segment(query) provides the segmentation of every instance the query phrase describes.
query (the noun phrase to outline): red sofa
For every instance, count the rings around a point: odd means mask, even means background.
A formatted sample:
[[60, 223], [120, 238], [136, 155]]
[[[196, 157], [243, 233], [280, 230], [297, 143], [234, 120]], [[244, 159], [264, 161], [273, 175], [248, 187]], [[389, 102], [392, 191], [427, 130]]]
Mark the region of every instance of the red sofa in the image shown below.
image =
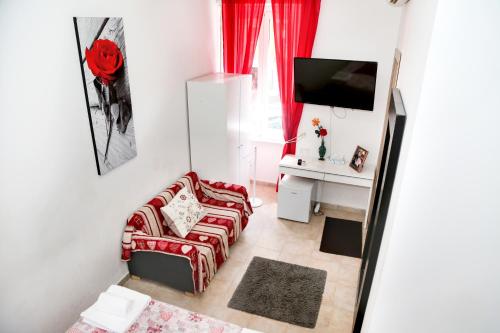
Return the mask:
[[[154, 280], [184, 291], [193, 292], [203, 292], [216, 272], [227, 259], [229, 254], [229, 247], [237, 241], [241, 233], [247, 225], [249, 216], [253, 213], [245, 186], [200, 180], [195, 172], [189, 172], [177, 181], [136, 211], [128, 218], [122, 241], [122, 260], [128, 262], [130, 274]], [[166, 205], [186, 185], [206, 210], [207, 214], [191, 231], [184, 239], [175, 235], [165, 223], [160, 208]]]

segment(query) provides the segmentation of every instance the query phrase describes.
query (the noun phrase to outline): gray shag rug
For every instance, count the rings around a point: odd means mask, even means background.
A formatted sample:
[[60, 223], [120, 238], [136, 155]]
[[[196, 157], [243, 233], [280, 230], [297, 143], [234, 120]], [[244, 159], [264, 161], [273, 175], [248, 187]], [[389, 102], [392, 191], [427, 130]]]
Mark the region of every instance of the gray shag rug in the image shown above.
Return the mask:
[[235, 309], [308, 328], [315, 328], [327, 276], [326, 271], [258, 257], [254, 257], [247, 269], [242, 279], [228, 304], [229, 307]]

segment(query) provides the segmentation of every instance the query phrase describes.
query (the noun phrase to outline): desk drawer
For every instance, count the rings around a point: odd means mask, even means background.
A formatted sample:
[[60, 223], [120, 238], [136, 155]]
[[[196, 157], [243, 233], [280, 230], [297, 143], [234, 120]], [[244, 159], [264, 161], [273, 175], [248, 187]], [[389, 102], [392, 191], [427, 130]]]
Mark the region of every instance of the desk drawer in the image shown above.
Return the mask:
[[332, 182], [345, 184], [357, 186], [370, 188], [372, 185], [373, 180], [361, 178], [358, 178], [346, 176], [330, 174], [325, 174], [325, 176], [324, 180], [328, 182]]
[[319, 180], [324, 180], [325, 174], [322, 172], [318, 172], [306, 170], [287, 167], [285, 167], [281, 166], [279, 169], [280, 173], [296, 176], [301, 177]]

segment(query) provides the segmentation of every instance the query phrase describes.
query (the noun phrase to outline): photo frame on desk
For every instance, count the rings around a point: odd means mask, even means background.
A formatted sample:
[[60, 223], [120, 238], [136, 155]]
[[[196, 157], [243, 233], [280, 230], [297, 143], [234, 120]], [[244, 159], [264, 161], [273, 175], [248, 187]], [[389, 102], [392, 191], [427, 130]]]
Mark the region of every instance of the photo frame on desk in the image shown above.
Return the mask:
[[359, 173], [362, 172], [364, 164], [368, 155], [368, 151], [365, 149], [359, 146], [357, 146], [357, 147], [352, 158], [350, 163], [349, 166]]

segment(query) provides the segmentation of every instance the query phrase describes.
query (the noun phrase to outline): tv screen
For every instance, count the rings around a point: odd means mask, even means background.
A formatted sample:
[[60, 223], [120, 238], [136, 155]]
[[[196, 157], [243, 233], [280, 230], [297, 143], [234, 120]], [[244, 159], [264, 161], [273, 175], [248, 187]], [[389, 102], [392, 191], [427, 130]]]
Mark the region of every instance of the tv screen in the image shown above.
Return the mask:
[[377, 71], [377, 62], [307, 58], [294, 58], [294, 78], [295, 102], [332, 106], [373, 111]]

